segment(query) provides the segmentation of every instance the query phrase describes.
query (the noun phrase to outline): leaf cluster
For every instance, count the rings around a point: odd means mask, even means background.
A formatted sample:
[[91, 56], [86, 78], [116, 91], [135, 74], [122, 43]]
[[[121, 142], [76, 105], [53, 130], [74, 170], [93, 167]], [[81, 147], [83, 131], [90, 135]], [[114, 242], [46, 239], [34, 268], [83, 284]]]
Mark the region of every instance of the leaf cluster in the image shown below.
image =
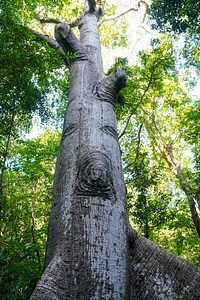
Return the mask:
[[[198, 0], [186, 0], [182, 1], [176, 0], [153, 0], [149, 10], [149, 14], [151, 19], [154, 23], [153, 27], [157, 28], [162, 31], [172, 31], [177, 33], [188, 32], [191, 34], [200, 34], [200, 27], [199, 23], [200, 19], [200, 4]], [[156, 20], [156, 25], [155, 23]]]
[[186, 0], [182, 1], [176, 0], [175, 1], [169, 0], [170, 1], [162, 0], [153, 0], [150, 7], [148, 11], [151, 23], [152, 28], [157, 29], [164, 33], [169, 32], [173, 35], [180, 39], [180, 44], [182, 44], [182, 51], [178, 50], [186, 62], [185, 66], [194, 66], [199, 73], [199, 53], [200, 45], [199, 41], [200, 27], [200, 2], [197, 0]]

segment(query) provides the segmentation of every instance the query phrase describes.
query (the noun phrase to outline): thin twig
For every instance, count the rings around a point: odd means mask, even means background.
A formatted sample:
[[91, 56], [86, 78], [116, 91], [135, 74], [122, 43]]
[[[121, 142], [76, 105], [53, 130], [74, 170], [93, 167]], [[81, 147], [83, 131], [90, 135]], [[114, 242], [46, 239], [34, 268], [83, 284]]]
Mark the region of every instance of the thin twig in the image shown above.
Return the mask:
[[131, 162], [122, 169], [124, 170], [135, 164], [136, 161], [139, 155], [139, 149], [141, 141], [141, 133], [144, 122], [144, 121], [140, 124], [139, 128], [138, 133], [137, 137], [138, 135], [138, 140], [137, 145], [136, 154], [135, 158], [133, 162]]
[[134, 113], [130, 114], [127, 120], [125, 127], [123, 131], [118, 137], [118, 139], [122, 138], [123, 135], [126, 134], [126, 131], [129, 124], [130, 120], [133, 115], [133, 114]]
[[[31, 228], [32, 236], [32, 241], [34, 245], [36, 245], [35, 234], [35, 222], [34, 213], [32, 210], [31, 214], [32, 224]], [[38, 261], [38, 270], [40, 273], [41, 269], [41, 260], [39, 251], [37, 247], [35, 249]]]
[[[43, 25], [47, 23], [54, 24], [56, 24], [63, 23], [64, 21], [53, 18], [46, 19], [42, 18], [35, 18]], [[81, 17], [76, 19], [75, 20], [70, 22], [66, 22], [71, 28], [77, 27], [81, 18]]]
[[151, 85], [153, 76], [153, 74], [152, 72], [148, 83], [148, 84], [143, 93], [140, 99], [140, 100], [133, 109], [134, 112], [131, 114], [129, 116], [124, 129], [120, 135], [119, 135], [118, 139], [119, 139], [124, 135], [126, 134], [126, 131], [130, 122], [131, 118], [137, 109], [144, 99], [145, 96]]
[[116, 20], [117, 19], [131, 11], [138, 11], [138, 7], [132, 7], [123, 12], [115, 15], [111, 16], [108, 17], [103, 19], [99, 22], [98, 23], [97, 27], [99, 28], [102, 24], [108, 21]]
[[137, 109], [141, 104], [143, 101], [146, 94], [150, 88], [152, 81], [153, 77], [153, 73], [151, 73], [150, 78], [148, 84], [143, 93], [140, 100], [135, 107], [134, 110], [138, 110]]

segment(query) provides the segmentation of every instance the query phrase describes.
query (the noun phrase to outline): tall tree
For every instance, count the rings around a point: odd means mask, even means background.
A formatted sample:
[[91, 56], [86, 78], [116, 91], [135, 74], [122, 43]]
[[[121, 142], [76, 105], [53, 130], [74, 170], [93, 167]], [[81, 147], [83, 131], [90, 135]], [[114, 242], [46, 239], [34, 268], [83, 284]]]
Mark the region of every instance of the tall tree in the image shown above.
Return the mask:
[[70, 93], [56, 168], [51, 215], [50, 221], [44, 274], [33, 293], [31, 299], [196, 299], [200, 298], [200, 272], [195, 269], [193, 265], [173, 255], [137, 234], [129, 225], [126, 208], [126, 195], [123, 178], [119, 145], [116, 131], [115, 110], [115, 104], [119, 92], [126, 84], [125, 72], [118, 68], [107, 76], [103, 75], [100, 43], [97, 28], [97, 22], [103, 12], [103, 7], [96, 7], [95, 0], [88, 0], [85, 4], [84, 14], [78, 20], [80, 32], [80, 41], [76, 38], [70, 27], [70, 23], [62, 22], [55, 27], [55, 35], [57, 42], [51, 39], [51, 45], [60, 45], [56, 48], [63, 50], [65, 62], [67, 58], [70, 71]]

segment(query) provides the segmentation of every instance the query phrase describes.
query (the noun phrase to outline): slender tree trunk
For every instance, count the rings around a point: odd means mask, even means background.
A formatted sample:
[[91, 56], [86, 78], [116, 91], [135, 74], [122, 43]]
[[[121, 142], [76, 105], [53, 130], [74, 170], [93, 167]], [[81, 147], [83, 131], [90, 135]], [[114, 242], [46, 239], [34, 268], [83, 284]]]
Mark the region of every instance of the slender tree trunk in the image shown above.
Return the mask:
[[[35, 232], [35, 209], [36, 203], [35, 205], [35, 201], [34, 197], [32, 201], [31, 216], [32, 223], [31, 227], [32, 241], [32, 242], [35, 247], [35, 250], [37, 258], [38, 264], [38, 270], [40, 273], [41, 269], [41, 263], [40, 252], [37, 246], [37, 242]], [[37, 191], [37, 183], [36, 183], [33, 188], [33, 194], [35, 195]]]
[[180, 185], [187, 197], [190, 209], [192, 219], [197, 232], [199, 237], [200, 237], [200, 216], [197, 210], [198, 209], [200, 209], [198, 202], [195, 198], [194, 193], [192, 188], [188, 183], [184, 176], [180, 162], [175, 158], [172, 148], [172, 145], [165, 145], [167, 152], [172, 163], [173, 164], [168, 163], [172, 170], [174, 169], [176, 175], [180, 183]]
[[200, 237], [200, 213], [199, 215], [200, 208], [199, 199], [198, 195], [194, 195], [194, 190], [185, 177], [182, 168], [181, 163], [177, 160], [175, 156], [172, 148], [172, 144], [166, 144], [166, 143], [161, 133], [156, 124], [155, 120], [154, 119], [153, 123], [156, 129], [159, 133], [161, 139], [161, 143], [164, 147], [164, 151], [159, 145], [157, 142], [157, 146], [162, 156], [168, 165], [170, 169], [175, 175], [179, 182], [182, 190], [185, 194], [187, 198], [190, 209], [192, 219], [196, 230], [199, 237]]
[[10, 124], [9, 130], [7, 138], [6, 145], [3, 157], [3, 160], [1, 168], [0, 181], [0, 197], [4, 196], [3, 195], [3, 188], [4, 174], [6, 169], [6, 165], [8, 156], [9, 149], [11, 137], [14, 124], [15, 118], [15, 102], [14, 100], [13, 106], [11, 119]]
[[[126, 196], [122, 170], [120, 152], [116, 128], [115, 103], [119, 90], [125, 86], [125, 75], [122, 70], [117, 69], [107, 77], [103, 76], [100, 45], [97, 29], [97, 21], [101, 10], [95, 8], [95, 1], [89, 0], [79, 25], [81, 37], [79, 42], [67, 24], [63, 23], [56, 26], [55, 35], [58, 43], [68, 58], [71, 78], [70, 93], [56, 168], [46, 256], [45, 269], [43, 276], [32, 294], [31, 300], [54, 299], [88, 300], [161, 299], [189, 299], [189, 293], [199, 291], [199, 286], [195, 285], [199, 277], [199, 273], [188, 263], [184, 261], [186, 272], [193, 272], [194, 278], [192, 282], [186, 280], [181, 284], [183, 276], [181, 268], [183, 264], [179, 258], [171, 255], [157, 246], [140, 237], [129, 228], [126, 207]], [[165, 295], [175, 296], [170, 298], [161, 297], [162, 291], [165, 287], [161, 281], [170, 278], [170, 292]], [[186, 298], [177, 298], [185, 292]], [[172, 268], [173, 263], [177, 268]]]

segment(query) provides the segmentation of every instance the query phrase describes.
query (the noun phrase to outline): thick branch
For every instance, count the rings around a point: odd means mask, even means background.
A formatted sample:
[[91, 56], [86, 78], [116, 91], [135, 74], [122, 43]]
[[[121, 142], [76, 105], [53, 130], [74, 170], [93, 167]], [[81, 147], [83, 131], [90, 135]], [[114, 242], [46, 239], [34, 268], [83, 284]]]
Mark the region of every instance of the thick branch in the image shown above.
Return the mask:
[[55, 26], [55, 37], [58, 43], [65, 54], [68, 58], [72, 60], [76, 59], [80, 60], [84, 60], [88, 59], [88, 55], [87, 55], [85, 50], [82, 45], [76, 37], [72, 31], [70, 27], [67, 23], [59, 23], [59, 24]]
[[99, 85], [97, 87], [97, 93], [98, 97], [102, 99], [106, 99], [106, 101], [108, 101], [114, 104], [115, 104], [116, 100], [118, 96], [119, 91], [126, 86], [126, 76], [124, 70], [117, 68], [115, 71], [108, 76], [103, 78], [103, 79]]
[[96, 1], [94, 0], [89, 0], [87, 1], [86, 1], [85, 5], [84, 14], [95, 14], [97, 18], [98, 21], [99, 19], [103, 14], [104, 16], [104, 10], [103, 6], [100, 6], [96, 7]]
[[115, 87], [117, 91], [118, 92], [125, 87], [126, 87], [126, 76], [125, 71], [119, 68], [117, 68], [109, 77], [108, 75], [110, 83], [112, 82]]

